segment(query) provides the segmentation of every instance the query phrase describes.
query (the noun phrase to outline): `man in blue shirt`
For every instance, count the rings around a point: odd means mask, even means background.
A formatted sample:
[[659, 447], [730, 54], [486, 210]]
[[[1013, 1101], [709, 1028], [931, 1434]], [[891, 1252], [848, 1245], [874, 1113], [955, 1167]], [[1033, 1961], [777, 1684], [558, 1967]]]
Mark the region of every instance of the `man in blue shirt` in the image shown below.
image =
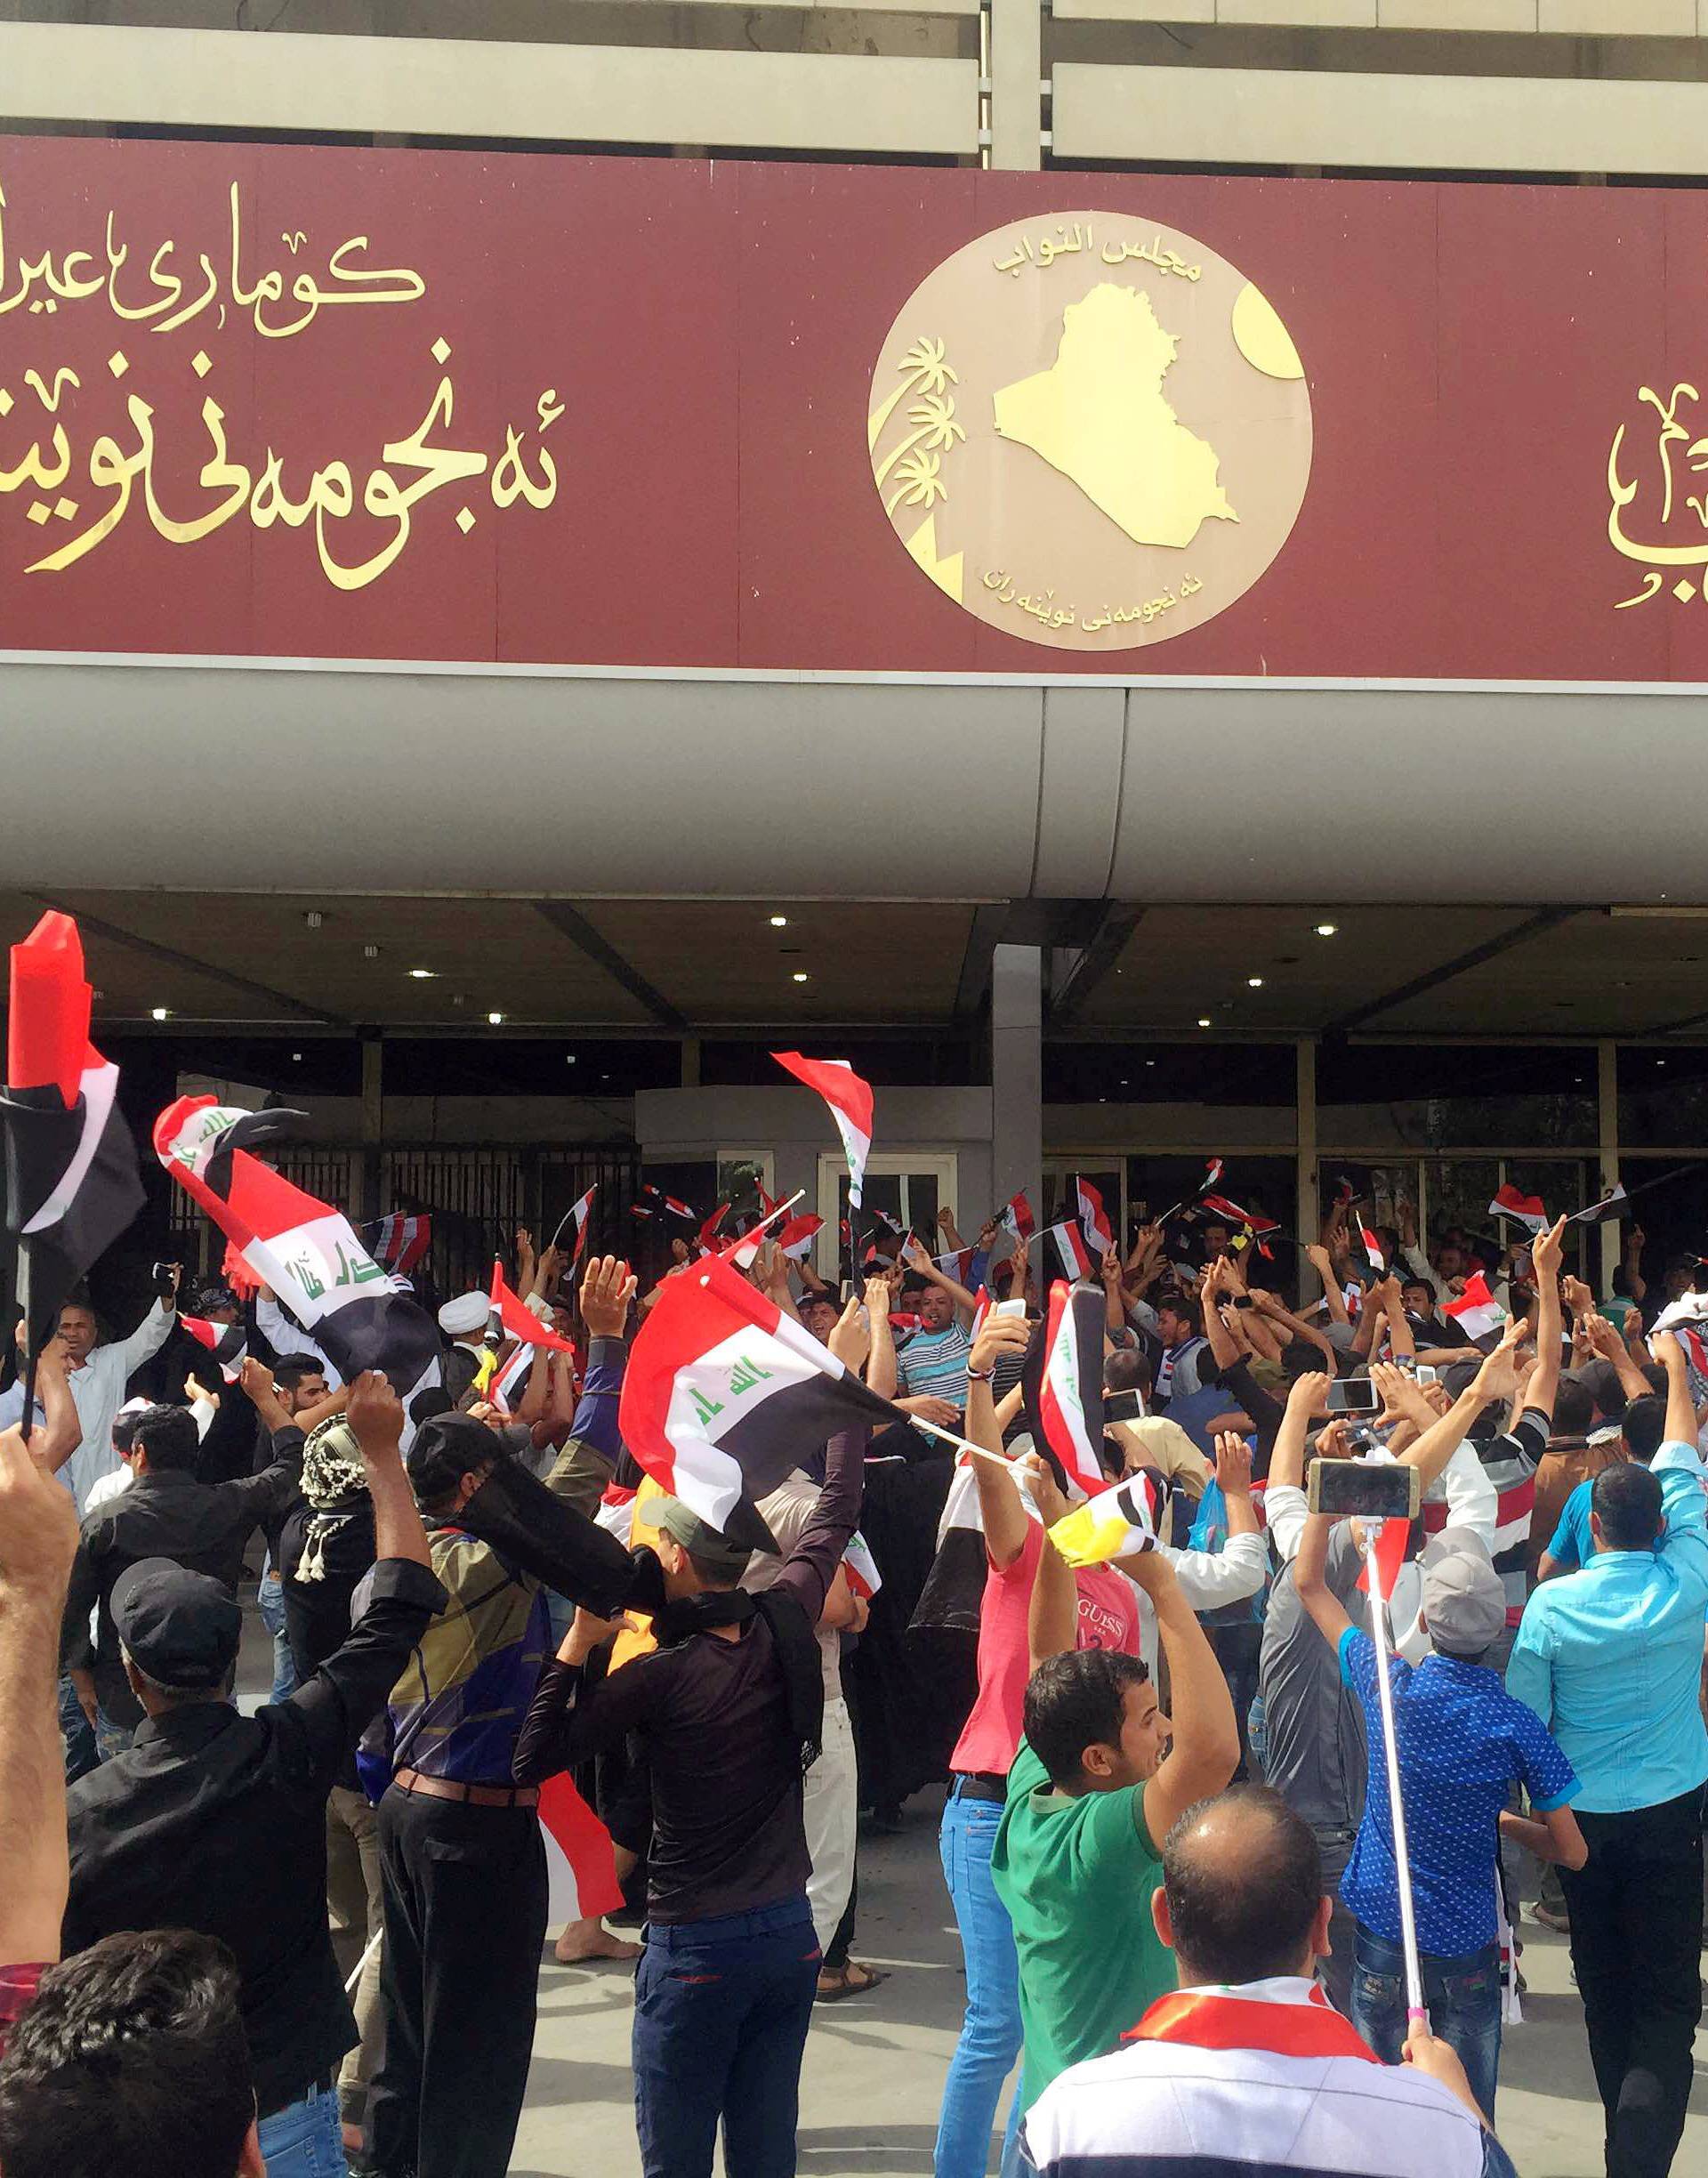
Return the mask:
[[1664, 2178], [1681, 2134], [1692, 2077], [1692, 2043], [1701, 2010], [1699, 1956], [1703, 1931], [1703, 1784], [1708, 1778], [1708, 1738], [1698, 1702], [1705, 1615], [1708, 1611], [1708, 1512], [1684, 1351], [1670, 1334], [1651, 1342], [1669, 1382], [1664, 1440], [1648, 1469], [1635, 1462], [1607, 1468], [1593, 1483], [1591, 1528], [1596, 1554], [1581, 1573], [1542, 1585], [1529, 1601], [1508, 1668], [1507, 1688], [1550, 1725], [1583, 1782], [1577, 1813], [1590, 1850], [1586, 1866], [1564, 1876], [1573, 1956], [1606, 2123], [1607, 2178]]
[[[1503, 1829], [1546, 1859], [1582, 1865], [1586, 1848], [1567, 1804], [1579, 1787], [1570, 1764], [1532, 1712], [1504, 1692], [1498, 1674], [1482, 1661], [1506, 1632], [1505, 1590], [1486, 1550], [1474, 1532], [1449, 1529], [1425, 1548], [1421, 1618], [1435, 1650], [1416, 1667], [1391, 1656], [1389, 1663], [1417, 1939], [1431, 2031], [1456, 2050], [1486, 2119], [1492, 2123], [1498, 2074], [1502, 2017], [1498, 1845]], [[1339, 1892], [1357, 1921], [1352, 2021], [1384, 2062], [1398, 2063], [1407, 2029], [1398, 1868], [1393, 1842], [1375, 1647], [1326, 1584], [1329, 1517], [1311, 1516], [1294, 1567], [1298, 1597], [1340, 1657], [1341, 1675], [1364, 1708], [1369, 1766], [1364, 1815]], [[1512, 1780], [1524, 1783], [1542, 1822], [1527, 1822], [1506, 1811]]]
[[[1537, 1570], [1541, 1582], [1589, 1564], [1595, 1553], [1591, 1529], [1593, 1476], [1577, 1484], [1568, 1496], [1551, 1538], [1542, 1555]], [[1629, 1401], [1623, 1418], [1623, 1445], [1627, 1456], [1645, 1467], [1649, 1466], [1664, 1439], [1667, 1401], [1650, 1392]]]

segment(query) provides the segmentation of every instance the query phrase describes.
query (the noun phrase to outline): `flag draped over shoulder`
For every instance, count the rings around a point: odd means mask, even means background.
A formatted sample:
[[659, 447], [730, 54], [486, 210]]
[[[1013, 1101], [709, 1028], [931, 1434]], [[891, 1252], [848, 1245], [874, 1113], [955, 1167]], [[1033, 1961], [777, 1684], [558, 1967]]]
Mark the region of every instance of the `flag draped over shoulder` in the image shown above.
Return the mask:
[[861, 1207], [863, 1178], [874, 1130], [874, 1094], [870, 1085], [858, 1076], [847, 1061], [816, 1061], [794, 1052], [771, 1053], [774, 1060], [795, 1078], [824, 1097], [842, 1139], [849, 1170], [850, 1207]]
[[180, 1098], [156, 1120], [153, 1146], [163, 1165], [235, 1246], [252, 1274], [283, 1299], [349, 1382], [367, 1369], [383, 1369], [402, 1400], [437, 1379], [440, 1346], [436, 1323], [411, 1296], [394, 1288], [390, 1276], [362, 1246], [344, 1214], [303, 1191], [254, 1155], [251, 1146], [277, 1140], [304, 1114], [273, 1110], [258, 1113], [219, 1105], [212, 1096]]
[[642, 1466], [703, 1519], [737, 1541], [764, 1548], [774, 1546], [753, 1504], [840, 1432], [862, 1422], [879, 1426], [898, 1419], [897, 1412], [724, 1261], [711, 1256], [665, 1283], [631, 1351], [618, 1412], [623, 1440]]
[[7, 1225], [19, 1242], [19, 1298], [25, 1309], [32, 1351], [39, 1348], [67, 1295], [144, 1206], [135, 1142], [117, 1105], [118, 1069], [96, 1052], [89, 1041], [93, 993], [85, 975], [80, 939], [73, 918], [52, 911], [43, 916], [26, 940], [12, 948], [5, 1089], [0, 1103], [6, 1140]]
[[1103, 1490], [1108, 1482], [1099, 1458], [1103, 1430], [1103, 1335], [1107, 1302], [1100, 1287], [1056, 1281], [1051, 1287], [1045, 1319], [1035, 1328], [1022, 1367], [1026, 1408], [1035, 1447], [1052, 1455], [1070, 1485], [1089, 1496]]

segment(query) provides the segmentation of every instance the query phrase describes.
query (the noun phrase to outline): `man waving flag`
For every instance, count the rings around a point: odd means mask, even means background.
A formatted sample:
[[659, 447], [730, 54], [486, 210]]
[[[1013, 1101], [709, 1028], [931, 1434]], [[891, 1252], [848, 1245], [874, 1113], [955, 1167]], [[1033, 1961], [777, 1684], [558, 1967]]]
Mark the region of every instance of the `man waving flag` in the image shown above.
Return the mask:
[[722, 1259], [711, 1255], [666, 1284], [633, 1343], [621, 1397], [619, 1424], [623, 1441], [658, 1483], [734, 1541], [768, 1549], [773, 1545], [753, 1504], [841, 1431], [861, 1424], [880, 1426], [897, 1420], [896, 1411]]
[[438, 1378], [439, 1346], [437, 1324], [365, 1250], [344, 1214], [309, 1195], [253, 1154], [251, 1145], [272, 1142], [305, 1115], [291, 1111], [253, 1112], [204, 1096], [181, 1098], [160, 1115], [154, 1128], [154, 1146], [162, 1164], [230, 1239], [254, 1276], [283, 1298], [350, 1383], [367, 1368], [384, 1370], [403, 1400]]
[[133, 1139], [116, 1103], [119, 1070], [89, 1043], [93, 993], [85, 975], [80, 939], [73, 918], [53, 911], [43, 916], [26, 940], [12, 948], [6, 1085], [0, 1105], [6, 1137], [7, 1224], [19, 1244], [18, 1295], [26, 1311], [30, 1351], [37, 1351], [69, 1291], [141, 1211], [144, 1201]]
[[874, 1094], [871, 1087], [846, 1061], [816, 1061], [791, 1052], [771, 1053], [773, 1059], [795, 1078], [824, 1097], [842, 1141], [850, 1174], [850, 1206], [854, 1208], [861, 1207], [863, 1179], [874, 1129]]

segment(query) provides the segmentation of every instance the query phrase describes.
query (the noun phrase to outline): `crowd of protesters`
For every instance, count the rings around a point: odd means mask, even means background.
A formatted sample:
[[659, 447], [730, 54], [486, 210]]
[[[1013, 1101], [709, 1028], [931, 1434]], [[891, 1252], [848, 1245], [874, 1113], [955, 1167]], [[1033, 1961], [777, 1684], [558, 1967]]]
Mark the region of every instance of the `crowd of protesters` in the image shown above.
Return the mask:
[[[1170, 2172], [1507, 2173], [1494, 2127], [1503, 2033], [1522, 1995], [1520, 1898], [1569, 1938], [1614, 2178], [1664, 2178], [1684, 2128], [1701, 1992], [1708, 1440], [1708, 1301], [1693, 1259], [1648, 1288], [1636, 1234], [1604, 1299], [1565, 1270], [1567, 1220], [1496, 1249], [1454, 1228], [1423, 1246], [1409, 1213], [1374, 1230], [1342, 1200], [1301, 1252], [1322, 1299], [1290, 1305], [1262, 1223], [1193, 1206], [1100, 1252], [1104, 1400], [1092, 1399], [1105, 1479], [1140, 1481], [1148, 1525], [1091, 1563], [1061, 1543], [1076, 1499], [1022, 1379], [1061, 1262], [1012, 1215], [975, 1236], [872, 1233], [843, 1294], [772, 1239], [756, 1241], [742, 1274], [874, 1397], [872, 1416], [813, 1439], [742, 1523], [714, 1526], [634, 1459], [619, 1419], [633, 1343], [694, 1248], [642, 1288], [625, 1262], [514, 1241], [513, 1287], [554, 1345], [524, 1356], [482, 1292], [438, 1298], [439, 1387], [412, 1402], [377, 1371], [345, 1383], [310, 1327], [272, 1293], [202, 1288], [182, 1331], [175, 1270], [127, 1336], [68, 1301], [25, 1395], [0, 1393], [0, 2173], [202, 2178], [375, 2170], [391, 2178], [495, 2178], [508, 2167], [526, 2090], [549, 1904], [543, 1812], [567, 1778], [595, 1838], [558, 1957], [636, 1961], [632, 2054], [640, 2166], [652, 2178], [731, 2178], [794, 2173], [799, 2074], [816, 2005], [882, 1996], [882, 1974], [854, 1956], [859, 1811], [882, 1829], [914, 1790], [943, 1785], [942, 1868], [966, 1967], [966, 2017], [944, 2082], [937, 2178]], [[1414, 1469], [1422, 1512], [1390, 1540], [1385, 1619], [1371, 1622], [1375, 1536], [1309, 1506], [1313, 1461]], [[246, 1564], [275, 1644], [270, 1698], [251, 1716], [233, 1704]], [[610, 1926], [594, 1863], [645, 1917], [640, 1952]], [[1383, 1697], [1390, 1703], [1410, 1855], [1397, 1838], [1383, 1753]], [[1414, 1913], [1427, 2018], [1408, 2015], [1403, 1891]]]

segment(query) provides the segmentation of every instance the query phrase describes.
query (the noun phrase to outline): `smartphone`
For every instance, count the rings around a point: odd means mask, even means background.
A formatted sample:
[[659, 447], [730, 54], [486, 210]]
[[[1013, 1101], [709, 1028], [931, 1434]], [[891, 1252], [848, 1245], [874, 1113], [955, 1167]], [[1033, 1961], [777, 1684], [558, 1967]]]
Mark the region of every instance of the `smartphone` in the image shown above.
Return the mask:
[[1415, 1362], [1413, 1372], [1419, 1384], [1432, 1384], [1438, 1381], [1438, 1371], [1432, 1366]]
[[1308, 1507], [1310, 1512], [1374, 1519], [1415, 1519], [1420, 1504], [1420, 1480], [1417, 1468], [1391, 1462], [1318, 1459], [1312, 1462], [1308, 1481]]
[[1105, 1420], [1111, 1423], [1131, 1423], [1144, 1417], [1137, 1389], [1106, 1394], [1104, 1404]]
[[1338, 1378], [1329, 1388], [1326, 1400], [1326, 1411], [1331, 1415], [1375, 1414], [1381, 1410], [1382, 1400], [1374, 1382], [1368, 1378]]
[[990, 1317], [1010, 1319], [1024, 1320], [1026, 1313], [1026, 1302], [1022, 1298], [1000, 1301], [992, 1304], [989, 1311]]

